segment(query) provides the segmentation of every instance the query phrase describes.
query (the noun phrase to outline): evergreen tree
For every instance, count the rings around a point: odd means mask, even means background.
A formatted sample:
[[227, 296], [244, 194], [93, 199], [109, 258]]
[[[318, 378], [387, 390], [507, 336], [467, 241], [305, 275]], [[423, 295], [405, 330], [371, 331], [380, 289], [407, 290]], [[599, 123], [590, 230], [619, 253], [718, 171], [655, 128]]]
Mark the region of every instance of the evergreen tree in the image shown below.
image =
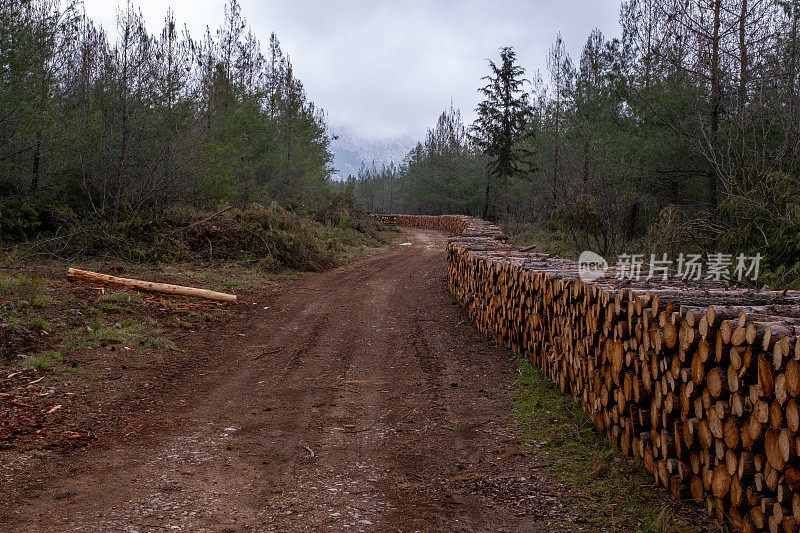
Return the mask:
[[119, 13], [115, 42], [72, 3], [63, 9], [57, 0], [11, 0], [0, 4], [0, 232], [3, 228], [4, 213], [50, 205], [106, 222], [123, 223], [137, 217], [152, 219], [172, 206], [216, 206], [221, 200], [236, 203], [277, 201], [314, 205], [330, 194], [330, 153], [325, 115], [309, 101], [274, 34], [270, 39], [267, 57], [247, 24], [237, 0], [228, 0], [220, 30], [207, 30], [201, 40], [193, 40], [186, 29], [182, 31], [169, 10], [162, 29], [156, 37], [147, 31], [140, 11], [130, 0]]
[[[499, 66], [493, 61], [489, 59], [490, 74], [482, 79], [488, 83], [479, 90], [485, 99], [475, 108], [478, 116], [470, 131], [471, 137], [487, 158], [490, 175], [496, 180], [501, 181], [503, 202], [502, 213], [503, 220], [507, 222], [509, 214], [508, 179], [530, 168], [530, 152], [519, 142], [529, 130], [525, 128], [531, 113], [528, 96], [523, 90], [525, 69], [515, 63], [516, 55], [512, 47], [503, 47], [500, 52], [501, 61]], [[489, 186], [487, 181], [484, 216], [488, 215]]]

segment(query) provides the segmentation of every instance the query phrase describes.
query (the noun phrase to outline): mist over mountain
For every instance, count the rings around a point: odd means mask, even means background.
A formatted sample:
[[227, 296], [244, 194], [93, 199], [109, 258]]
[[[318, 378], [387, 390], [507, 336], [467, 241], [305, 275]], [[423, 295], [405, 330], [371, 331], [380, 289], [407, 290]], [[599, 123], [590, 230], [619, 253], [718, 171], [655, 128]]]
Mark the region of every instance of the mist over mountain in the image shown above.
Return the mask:
[[361, 137], [351, 130], [344, 128], [331, 127], [331, 131], [337, 138], [331, 141], [330, 150], [334, 157], [334, 166], [336, 170], [333, 176], [334, 180], [343, 180], [352, 175], [356, 175], [362, 163], [369, 167], [373, 166], [380, 167], [391, 162], [399, 165], [408, 153], [416, 144], [416, 140], [409, 136], [400, 137], [386, 140], [373, 140]]

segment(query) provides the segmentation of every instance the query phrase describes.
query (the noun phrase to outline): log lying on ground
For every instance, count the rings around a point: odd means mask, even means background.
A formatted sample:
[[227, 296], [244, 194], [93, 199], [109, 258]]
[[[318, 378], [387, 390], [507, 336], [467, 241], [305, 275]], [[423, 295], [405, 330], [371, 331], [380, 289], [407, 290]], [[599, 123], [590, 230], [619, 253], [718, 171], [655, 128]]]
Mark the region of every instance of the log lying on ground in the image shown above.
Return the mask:
[[67, 274], [67, 279], [75, 281], [85, 281], [112, 285], [145, 292], [196, 297], [210, 300], [226, 302], [234, 302], [238, 299], [235, 295], [197, 288], [145, 281], [119, 277], [88, 271], [69, 268]]
[[680, 499], [693, 499], [735, 530], [799, 532], [800, 519], [800, 294], [796, 291], [759, 291], [730, 288], [726, 283], [707, 280], [696, 282], [673, 278], [665, 280], [628, 280], [605, 277], [588, 283], [580, 280], [576, 262], [508, 246], [500, 228], [472, 217], [394, 215], [398, 225], [454, 232], [447, 246], [448, 288], [478, 328], [501, 344], [519, 352], [580, 403], [599, 431], [604, 432], [625, 455], [639, 458], [654, 480]]

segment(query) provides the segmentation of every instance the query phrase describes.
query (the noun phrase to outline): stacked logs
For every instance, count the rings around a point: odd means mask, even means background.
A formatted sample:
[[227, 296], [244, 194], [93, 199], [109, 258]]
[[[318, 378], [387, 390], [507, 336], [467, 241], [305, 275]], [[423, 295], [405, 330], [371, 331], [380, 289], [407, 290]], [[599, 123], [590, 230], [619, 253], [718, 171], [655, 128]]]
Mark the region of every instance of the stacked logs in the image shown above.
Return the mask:
[[370, 216], [374, 221], [389, 225], [397, 225], [397, 215], [384, 215], [374, 214]]
[[395, 215], [398, 225], [423, 229], [432, 229], [445, 230], [454, 233], [461, 233], [468, 229], [469, 223], [466, 218], [456, 215], [443, 215], [439, 216], [419, 215], [404, 215]]
[[490, 242], [498, 242], [505, 243], [508, 238], [497, 226], [481, 219], [460, 215], [413, 215], [398, 214], [394, 215], [372, 215], [379, 221], [386, 219], [397, 225], [422, 229], [443, 230], [458, 234], [461, 238], [480, 239]]
[[613, 271], [592, 282], [580, 281], [576, 262], [540, 253], [526, 253], [505, 244], [501, 230], [482, 220], [458, 216], [424, 217], [398, 215], [399, 225], [447, 230], [456, 233], [447, 246], [448, 287], [480, 330], [534, 362], [562, 390], [580, 402], [598, 430], [605, 432], [624, 455], [639, 458], [652, 477], [679, 499], [692, 499], [739, 531], [799, 531], [800, 518], [800, 292], [753, 291], [729, 288], [725, 283], [709, 281], [694, 282], [673, 278], [656, 282], [616, 279]]

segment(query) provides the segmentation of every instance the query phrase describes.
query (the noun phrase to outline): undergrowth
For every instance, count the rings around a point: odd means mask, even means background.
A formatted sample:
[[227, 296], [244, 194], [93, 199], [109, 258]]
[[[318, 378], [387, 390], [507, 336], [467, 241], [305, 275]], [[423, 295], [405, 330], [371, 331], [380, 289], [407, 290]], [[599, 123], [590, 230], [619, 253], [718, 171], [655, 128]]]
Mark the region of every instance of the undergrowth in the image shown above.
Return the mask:
[[68, 210], [54, 210], [47, 215], [48, 224], [34, 235], [0, 232], [0, 238], [5, 241], [5, 260], [12, 262], [47, 259], [70, 260], [87, 257], [102, 260], [120, 260], [133, 263], [160, 263], [182, 261], [224, 262], [235, 261], [258, 266], [268, 271], [291, 270], [317, 271], [332, 267], [341, 258], [350, 256], [365, 247], [380, 245], [387, 241], [386, 232], [376, 223], [363, 216], [341, 209], [331, 210], [318, 214], [293, 211], [274, 202], [268, 205], [252, 204], [244, 208], [222, 206], [214, 212], [175, 208], [160, 212], [148, 212], [116, 224], [79, 216]]
[[535, 245], [535, 251], [567, 258], [577, 258], [574, 247], [556, 223], [536, 221], [532, 222], [522, 222], [510, 221], [504, 230], [510, 237], [510, 243], [515, 246], [526, 247]]
[[[721, 253], [730, 255], [733, 263], [728, 271], [728, 280], [732, 285], [757, 289], [765, 287], [775, 290], [800, 290], [800, 225], [797, 221], [797, 206], [783, 206], [786, 211], [781, 217], [770, 211], [772, 206], [781, 202], [772, 202], [761, 198], [762, 203], [750, 203], [751, 196], [759, 198], [760, 192], [736, 198], [732, 196], [720, 207], [717, 219], [700, 216], [673, 205], [666, 206], [652, 218], [645, 228], [629, 236], [619, 232], [618, 223], [612, 224], [616, 231], [602, 231], [604, 226], [592, 218], [554, 216], [550, 219], [536, 218], [523, 222], [511, 220], [503, 227], [513, 245], [525, 247], [535, 245], [535, 251], [575, 260], [586, 249], [602, 255], [612, 265], [618, 262], [620, 254], [640, 254], [646, 270], [650, 256], [661, 257], [663, 253], [672, 261], [671, 270], [673, 275], [677, 275], [677, 258], [682, 254], [699, 254], [707, 259], [710, 254]], [[740, 280], [734, 275], [735, 260], [741, 254], [748, 258], [760, 254], [758, 278], [754, 281], [746, 276]], [[573, 205], [571, 209], [577, 214], [586, 211]]]

